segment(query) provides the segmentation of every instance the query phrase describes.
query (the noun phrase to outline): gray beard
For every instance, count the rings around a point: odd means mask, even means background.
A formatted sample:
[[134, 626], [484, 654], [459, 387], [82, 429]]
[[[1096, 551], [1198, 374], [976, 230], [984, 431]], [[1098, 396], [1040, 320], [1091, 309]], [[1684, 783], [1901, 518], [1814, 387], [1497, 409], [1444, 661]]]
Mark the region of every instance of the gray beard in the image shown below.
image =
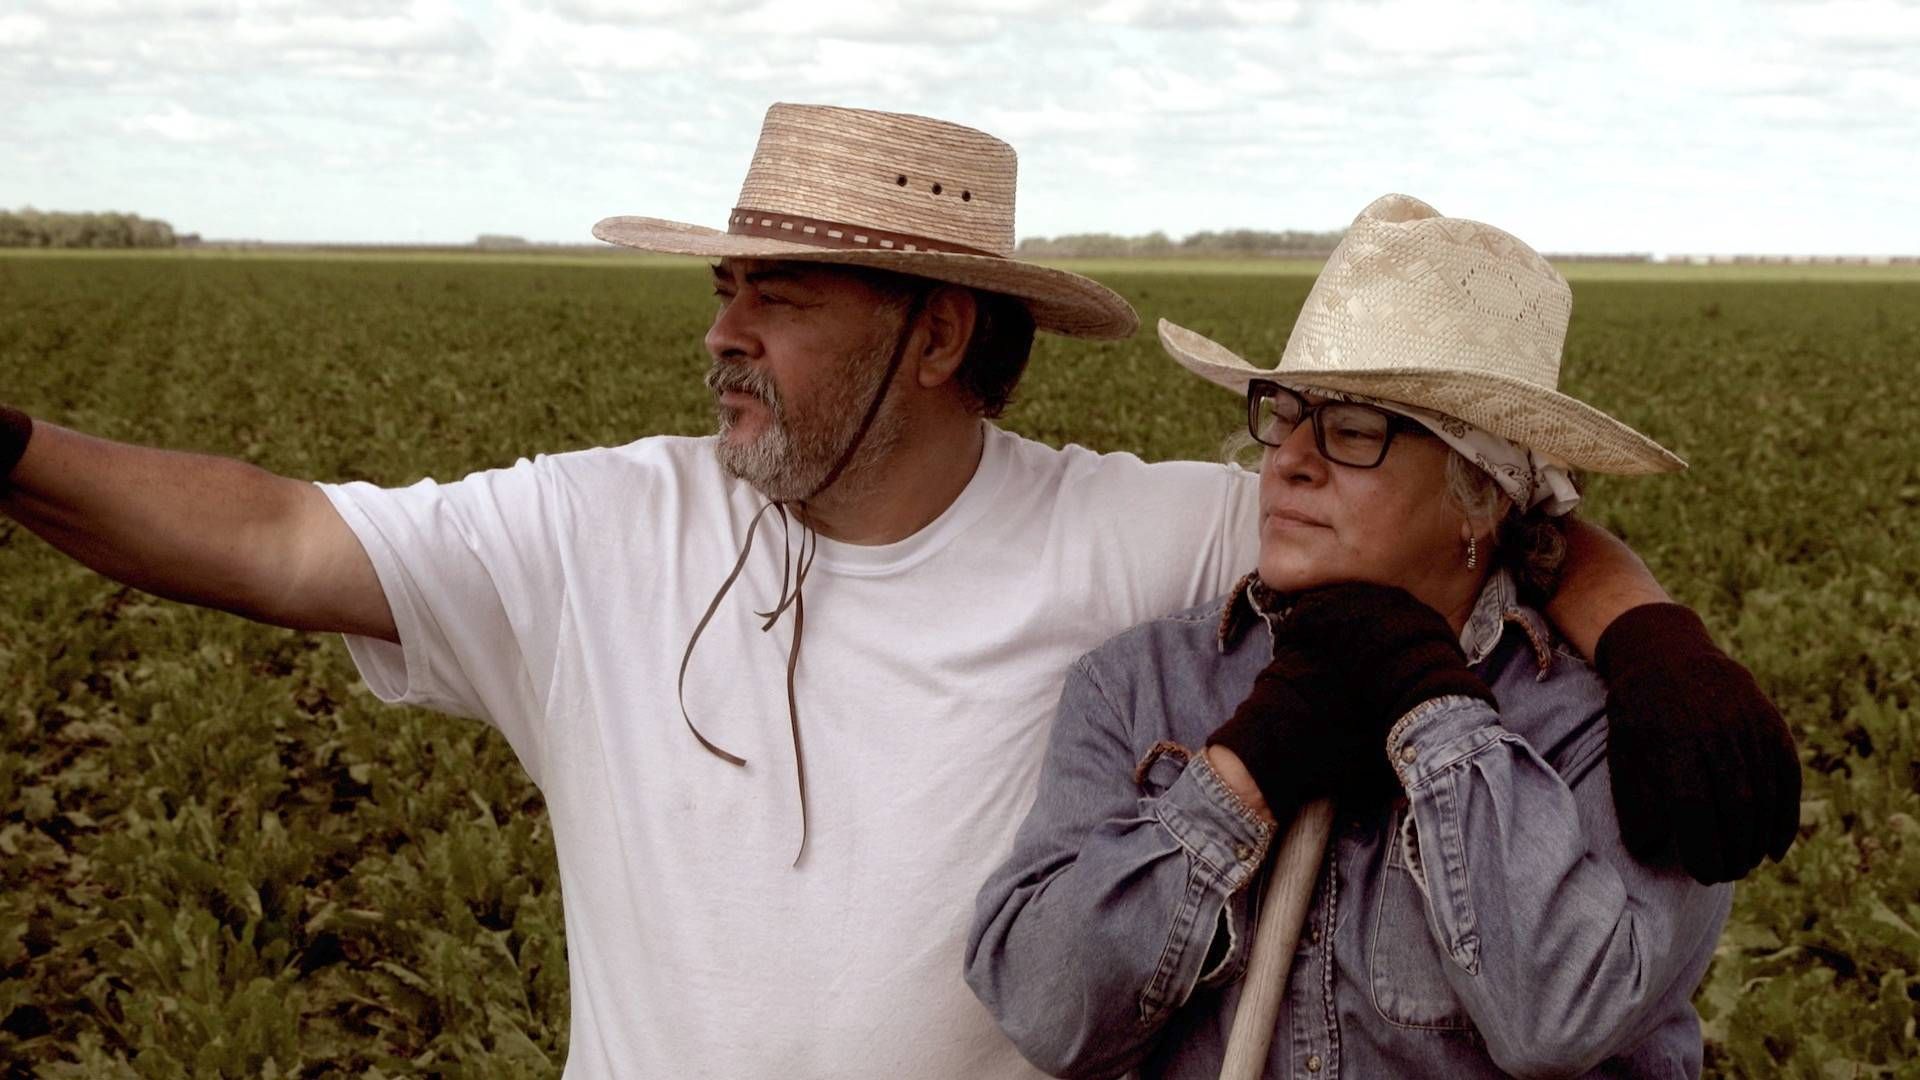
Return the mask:
[[[790, 409], [765, 371], [742, 362], [716, 361], [706, 376], [706, 386], [716, 394], [730, 390], [753, 394], [766, 404], [770, 415], [764, 431], [751, 441], [740, 445], [726, 440], [736, 418], [736, 410], [716, 404], [719, 438], [714, 445], [722, 469], [777, 502], [795, 502], [821, 495], [820, 487], [854, 438], [891, 359], [893, 344], [891, 333], [879, 341], [847, 350], [824, 382], [819, 396], [802, 411]], [[904, 419], [888, 404], [884, 404], [832, 487], [838, 499], [855, 498], [871, 490], [879, 478], [877, 465], [898, 447], [904, 435]]]

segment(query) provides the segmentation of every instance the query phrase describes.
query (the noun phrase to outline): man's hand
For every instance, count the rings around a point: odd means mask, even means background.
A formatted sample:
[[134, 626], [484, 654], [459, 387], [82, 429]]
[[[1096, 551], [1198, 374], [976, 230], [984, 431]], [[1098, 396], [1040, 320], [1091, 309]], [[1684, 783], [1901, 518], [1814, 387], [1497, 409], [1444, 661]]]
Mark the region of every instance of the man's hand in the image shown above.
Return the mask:
[[1638, 606], [1615, 620], [1599, 639], [1594, 661], [1608, 688], [1609, 754], [1613, 795], [1625, 846], [1642, 863], [1676, 858], [1689, 874], [1706, 885], [1745, 877], [1767, 854], [1779, 861], [1797, 835], [1801, 776], [1794, 740], [1783, 719], [1746, 670], [1715, 646], [1698, 617], [1680, 605], [1666, 603]]
[[1399, 588], [1355, 582], [1303, 593], [1275, 632], [1274, 657], [1234, 716], [1211, 737], [1208, 745], [1230, 749], [1251, 774], [1276, 820], [1284, 820], [1311, 798], [1332, 797], [1351, 810], [1382, 802], [1399, 788], [1385, 754], [1385, 735], [1398, 719], [1428, 699], [1458, 694], [1493, 701], [1484, 683], [1468, 669], [1452, 629], [1440, 615]]
[[1577, 518], [1567, 521], [1565, 536], [1567, 551], [1558, 582], [1543, 612], [1558, 631], [1584, 657], [1594, 657], [1599, 639], [1607, 627], [1627, 611], [1646, 604], [1672, 601], [1642, 561], [1624, 542], [1593, 523]]
[[0, 404], [0, 492], [4, 492], [10, 474], [21, 458], [32, 435], [33, 425], [30, 417], [26, 413]]

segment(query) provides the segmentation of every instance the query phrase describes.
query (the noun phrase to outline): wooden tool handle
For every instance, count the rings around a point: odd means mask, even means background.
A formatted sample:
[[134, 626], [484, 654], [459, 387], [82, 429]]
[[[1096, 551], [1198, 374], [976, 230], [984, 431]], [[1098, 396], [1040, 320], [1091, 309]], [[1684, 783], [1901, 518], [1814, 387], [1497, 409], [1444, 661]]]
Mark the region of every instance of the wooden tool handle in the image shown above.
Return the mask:
[[1220, 1076], [1224, 1080], [1258, 1080], [1263, 1072], [1296, 949], [1330, 831], [1334, 808], [1329, 800], [1318, 800], [1304, 807], [1293, 820], [1278, 851], [1257, 922], [1251, 956], [1231, 1029]]

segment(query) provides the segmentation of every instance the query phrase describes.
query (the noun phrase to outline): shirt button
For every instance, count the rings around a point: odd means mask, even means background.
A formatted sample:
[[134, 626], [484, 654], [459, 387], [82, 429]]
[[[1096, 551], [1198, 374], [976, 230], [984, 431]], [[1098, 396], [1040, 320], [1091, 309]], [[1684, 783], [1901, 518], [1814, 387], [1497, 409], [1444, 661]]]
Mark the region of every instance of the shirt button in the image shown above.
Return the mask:
[[1400, 760], [1404, 763], [1412, 763], [1415, 759], [1417, 755], [1415, 750], [1412, 746], [1407, 746], [1402, 749], [1400, 753]]
[[1311, 1054], [1306, 1061], [1306, 1067], [1309, 1072], [1319, 1072], [1322, 1063], [1320, 1056], [1316, 1054]]
[[1236, 859], [1243, 862], [1249, 860], [1252, 853], [1251, 848], [1243, 842], [1234, 846], [1233, 851]]
[[1321, 934], [1318, 928], [1314, 928], [1310, 933], [1309, 937], [1310, 943], [1317, 945], [1320, 942]]

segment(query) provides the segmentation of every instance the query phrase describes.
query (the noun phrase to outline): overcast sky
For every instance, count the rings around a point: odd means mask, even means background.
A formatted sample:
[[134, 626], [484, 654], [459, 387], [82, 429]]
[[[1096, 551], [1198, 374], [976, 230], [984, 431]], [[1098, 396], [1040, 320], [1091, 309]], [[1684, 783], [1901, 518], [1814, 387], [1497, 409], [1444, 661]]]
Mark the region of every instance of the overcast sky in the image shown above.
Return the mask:
[[134, 211], [210, 237], [305, 241], [466, 242], [482, 231], [580, 243], [600, 216], [635, 212], [719, 226], [734, 201], [766, 105], [783, 99], [920, 112], [981, 127], [1013, 143], [1020, 155], [1019, 234], [1341, 227], [1374, 196], [1398, 189], [1454, 215], [1490, 220], [1551, 251], [1920, 253], [1920, 0], [1754, 3], [1242, 3], [1229, 0], [965, 0], [772, 4], [746, 0], [333, 0], [326, 2], [199, 0], [0, 0], [0, 207]]

